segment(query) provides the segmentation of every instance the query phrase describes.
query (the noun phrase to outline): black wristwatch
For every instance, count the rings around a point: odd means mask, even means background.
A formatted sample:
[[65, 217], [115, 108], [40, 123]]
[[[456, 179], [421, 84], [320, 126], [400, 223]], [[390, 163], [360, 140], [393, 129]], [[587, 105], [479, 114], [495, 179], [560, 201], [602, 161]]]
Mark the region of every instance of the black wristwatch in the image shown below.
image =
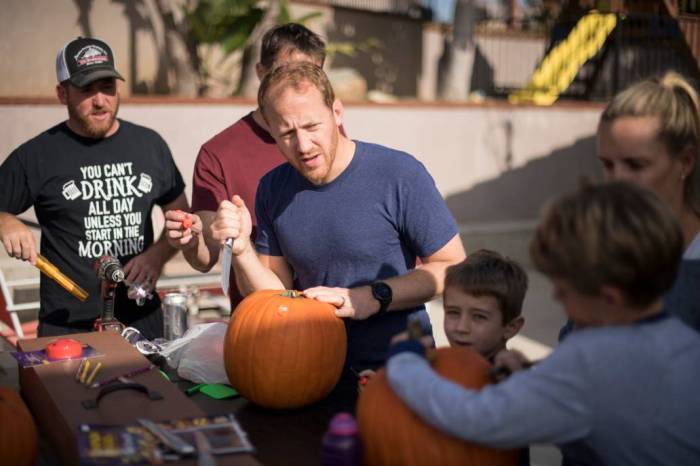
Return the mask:
[[373, 297], [380, 303], [380, 307], [377, 314], [382, 314], [386, 312], [388, 308], [392, 301], [393, 296], [393, 292], [390, 286], [383, 282], [376, 282], [371, 285], [371, 289]]

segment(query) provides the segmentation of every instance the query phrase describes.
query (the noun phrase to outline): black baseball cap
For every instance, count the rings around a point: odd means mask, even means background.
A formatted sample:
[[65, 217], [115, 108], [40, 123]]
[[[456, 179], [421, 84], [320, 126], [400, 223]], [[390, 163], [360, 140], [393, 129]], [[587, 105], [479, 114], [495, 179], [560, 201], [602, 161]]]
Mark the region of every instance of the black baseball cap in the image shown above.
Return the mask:
[[109, 45], [99, 39], [78, 37], [68, 43], [59, 50], [56, 59], [56, 71], [58, 83], [67, 81], [77, 87], [84, 87], [97, 80], [111, 77], [124, 80], [115, 68], [115, 62], [113, 53]]

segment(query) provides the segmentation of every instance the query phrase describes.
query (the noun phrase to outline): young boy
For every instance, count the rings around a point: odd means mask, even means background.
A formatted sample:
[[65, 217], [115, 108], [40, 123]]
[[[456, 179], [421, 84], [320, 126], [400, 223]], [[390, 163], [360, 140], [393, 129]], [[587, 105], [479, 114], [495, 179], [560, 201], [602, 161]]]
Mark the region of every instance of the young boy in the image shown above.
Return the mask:
[[700, 403], [696, 402], [700, 387], [700, 335], [662, 310], [661, 296], [672, 286], [683, 248], [682, 233], [671, 211], [650, 193], [622, 182], [582, 189], [557, 201], [545, 212], [530, 247], [535, 265], [553, 281], [555, 296], [580, 330], [568, 336], [552, 354], [531, 370], [518, 372], [503, 382], [472, 392], [437, 376], [420, 354], [424, 348], [414, 340], [396, 344], [386, 372], [394, 391], [425, 421], [459, 438], [501, 448], [511, 448], [536, 443], [566, 444], [567, 454], [574, 449], [594, 454], [601, 463], [619, 465], [663, 464], [682, 465], [700, 464]]
[[[528, 285], [527, 275], [516, 262], [502, 256], [496, 252], [482, 249], [471, 254], [462, 262], [447, 268], [443, 298], [444, 311], [443, 328], [450, 346], [470, 346], [492, 363], [496, 354], [505, 349], [507, 341], [518, 333], [524, 324], [524, 319], [521, 315], [522, 305]], [[361, 384], [365, 383], [375, 372], [371, 370], [366, 370], [359, 373]]]
[[[517, 334], [523, 328], [522, 306], [528, 285], [528, 276], [518, 263], [495, 252], [483, 249], [470, 254], [463, 262], [447, 268], [443, 296], [444, 315], [443, 328], [450, 346], [469, 346], [493, 363], [496, 355], [506, 348], [506, 342]], [[530, 462], [529, 448], [523, 448], [519, 451], [518, 466], [528, 466]]]
[[480, 250], [471, 254], [462, 263], [449, 267], [446, 273], [443, 298], [444, 306], [444, 330], [450, 346], [471, 346], [479, 353], [492, 362], [495, 355], [506, 347], [506, 342], [520, 331], [524, 322], [521, 311], [528, 283], [526, 274], [517, 263], [492, 251]]

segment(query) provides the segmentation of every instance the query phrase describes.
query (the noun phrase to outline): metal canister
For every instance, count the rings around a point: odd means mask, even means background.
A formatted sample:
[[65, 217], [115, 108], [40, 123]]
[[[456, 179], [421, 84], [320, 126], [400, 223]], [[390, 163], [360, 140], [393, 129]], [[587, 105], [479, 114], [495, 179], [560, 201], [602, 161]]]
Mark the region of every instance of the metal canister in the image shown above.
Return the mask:
[[187, 295], [180, 293], [167, 293], [162, 302], [164, 329], [164, 337], [168, 340], [174, 340], [183, 336], [188, 327], [187, 317], [188, 319]]

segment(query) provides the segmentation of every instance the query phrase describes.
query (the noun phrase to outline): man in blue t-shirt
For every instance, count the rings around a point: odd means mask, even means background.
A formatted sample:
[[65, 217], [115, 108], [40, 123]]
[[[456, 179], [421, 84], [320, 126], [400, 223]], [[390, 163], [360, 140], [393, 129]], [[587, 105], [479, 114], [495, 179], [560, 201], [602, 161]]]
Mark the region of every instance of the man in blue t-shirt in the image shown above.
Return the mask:
[[[340, 131], [343, 109], [322, 69], [312, 63], [296, 63], [277, 68], [265, 77], [261, 84], [258, 103], [272, 135], [288, 162], [272, 170], [261, 180], [256, 197], [257, 235], [254, 248], [250, 240], [251, 216], [240, 196], [221, 203], [212, 227], [212, 236], [221, 243], [233, 237], [233, 266], [239, 288], [244, 294], [263, 289], [302, 288], [305, 295], [337, 306], [337, 316], [347, 318], [348, 348], [346, 366], [356, 371], [382, 365], [391, 336], [406, 328], [406, 318], [411, 313], [419, 311], [427, 321], [424, 303], [441, 293], [445, 268], [464, 259], [465, 254], [456, 224], [424, 166], [410, 155], [384, 147], [348, 139]], [[416, 268], [416, 257], [422, 260]]]

